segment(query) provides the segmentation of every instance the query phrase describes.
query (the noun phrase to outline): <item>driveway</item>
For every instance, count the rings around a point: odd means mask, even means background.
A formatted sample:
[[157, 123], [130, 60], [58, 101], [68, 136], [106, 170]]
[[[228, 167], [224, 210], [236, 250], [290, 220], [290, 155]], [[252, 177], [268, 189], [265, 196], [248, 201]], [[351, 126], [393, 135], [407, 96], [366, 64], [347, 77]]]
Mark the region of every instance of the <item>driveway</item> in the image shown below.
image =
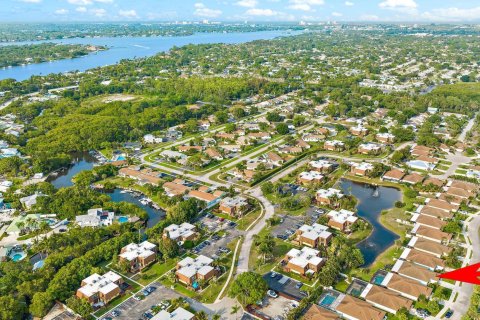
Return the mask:
[[297, 288], [296, 285], [299, 282], [280, 274], [273, 278], [271, 276], [271, 271], [263, 276], [264, 279], [267, 283], [270, 289], [274, 290], [279, 293], [287, 296], [291, 298], [299, 301], [305, 297], [301, 292], [302, 288]]

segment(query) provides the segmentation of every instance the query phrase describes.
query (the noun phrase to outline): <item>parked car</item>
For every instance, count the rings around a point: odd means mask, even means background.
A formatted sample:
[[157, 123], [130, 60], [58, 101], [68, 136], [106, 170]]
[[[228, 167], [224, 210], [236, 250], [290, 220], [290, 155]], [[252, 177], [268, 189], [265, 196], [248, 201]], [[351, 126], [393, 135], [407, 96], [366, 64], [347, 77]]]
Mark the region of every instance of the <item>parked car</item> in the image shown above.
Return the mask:
[[286, 240], [289, 238], [285, 235], [277, 235], [277, 239], [278, 238], [282, 240]]
[[445, 316], [447, 318], [451, 318], [454, 312], [454, 311], [449, 309], [446, 313]]
[[303, 286], [303, 283], [301, 282], [297, 282], [295, 286], [298, 290], [299, 289]]
[[113, 311], [111, 312], [113, 313], [111, 313], [113, 317], [117, 317], [120, 316], [121, 313], [119, 312], [121, 311], [115, 310]]
[[272, 298], [277, 298], [278, 296], [278, 294], [273, 290], [268, 290], [267, 293], [268, 296]]

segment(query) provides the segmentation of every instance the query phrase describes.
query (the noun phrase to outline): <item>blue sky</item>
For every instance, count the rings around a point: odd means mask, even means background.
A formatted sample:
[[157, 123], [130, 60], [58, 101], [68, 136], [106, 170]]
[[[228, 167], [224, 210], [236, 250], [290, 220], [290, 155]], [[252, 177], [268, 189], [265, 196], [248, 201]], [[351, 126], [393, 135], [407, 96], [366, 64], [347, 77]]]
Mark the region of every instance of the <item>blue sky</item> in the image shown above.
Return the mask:
[[23, 22], [40, 21], [62, 22], [75, 21], [195, 21], [207, 19], [213, 21], [399, 21], [450, 22], [480, 22], [480, 0], [1, 0], [0, 13], [0, 21], [19, 21]]

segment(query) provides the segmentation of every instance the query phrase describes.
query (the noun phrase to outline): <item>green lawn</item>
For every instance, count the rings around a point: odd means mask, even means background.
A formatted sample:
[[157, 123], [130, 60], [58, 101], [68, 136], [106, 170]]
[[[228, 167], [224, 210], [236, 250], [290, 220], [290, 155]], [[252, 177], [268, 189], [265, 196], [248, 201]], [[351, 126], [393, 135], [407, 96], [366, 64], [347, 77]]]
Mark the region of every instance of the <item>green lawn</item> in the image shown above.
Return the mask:
[[170, 259], [165, 262], [157, 262], [151, 266], [147, 269], [138, 274], [133, 279], [143, 285], [147, 285], [152, 282], [164, 275], [167, 272], [175, 267], [177, 259]]

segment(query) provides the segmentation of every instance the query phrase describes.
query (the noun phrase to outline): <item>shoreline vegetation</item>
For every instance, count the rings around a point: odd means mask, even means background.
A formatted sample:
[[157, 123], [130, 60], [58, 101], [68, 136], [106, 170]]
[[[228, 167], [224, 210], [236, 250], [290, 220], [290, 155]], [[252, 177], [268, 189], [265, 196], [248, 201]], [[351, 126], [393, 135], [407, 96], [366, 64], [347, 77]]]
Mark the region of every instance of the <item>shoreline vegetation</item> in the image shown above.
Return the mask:
[[0, 68], [8, 68], [27, 65], [67, 59], [71, 59], [83, 57], [95, 52], [107, 50], [107, 48], [103, 46], [98, 46], [73, 44], [40, 43], [42, 44], [13, 45], [5, 46], [0, 46]]
[[[352, 274], [367, 281], [369, 281], [374, 272], [393, 262], [401, 253], [401, 247], [398, 243], [404, 242], [406, 232], [392, 225], [396, 218], [394, 217], [403, 213], [405, 215], [406, 213], [404, 208], [400, 208], [392, 207], [391, 209], [382, 211], [377, 221], [384, 227], [399, 236], [399, 239], [395, 241], [395, 243], [383, 252], [369, 265], [358, 269], [358, 272], [353, 272]], [[371, 184], [386, 187], [391, 187], [399, 190], [402, 194], [402, 201], [406, 203], [407, 199], [400, 185], [398, 185], [378, 179], [373, 182], [370, 180], [358, 177], [349, 176], [344, 178], [356, 182]], [[365, 241], [366, 238], [360, 242]], [[392, 217], [394, 221], [391, 221]]]

